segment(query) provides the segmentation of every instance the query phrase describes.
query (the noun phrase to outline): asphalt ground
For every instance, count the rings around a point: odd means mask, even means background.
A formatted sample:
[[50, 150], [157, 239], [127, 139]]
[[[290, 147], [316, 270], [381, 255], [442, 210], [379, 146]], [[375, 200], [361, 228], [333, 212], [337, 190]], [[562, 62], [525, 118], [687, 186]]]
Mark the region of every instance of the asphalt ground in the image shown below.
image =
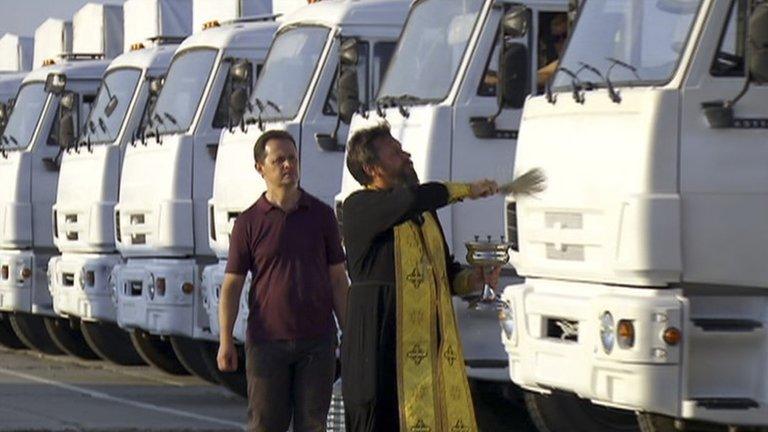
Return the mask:
[[[28, 350], [10, 350], [0, 347], [0, 431], [111, 431], [242, 431], [246, 420], [246, 402], [221, 387], [209, 384], [197, 378], [171, 376], [148, 366], [121, 367], [102, 361], [85, 361], [66, 356], [47, 356]], [[498, 386], [482, 383], [473, 383], [472, 387], [478, 421], [483, 432], [534, 432], [526, 415], [505, 397]]]

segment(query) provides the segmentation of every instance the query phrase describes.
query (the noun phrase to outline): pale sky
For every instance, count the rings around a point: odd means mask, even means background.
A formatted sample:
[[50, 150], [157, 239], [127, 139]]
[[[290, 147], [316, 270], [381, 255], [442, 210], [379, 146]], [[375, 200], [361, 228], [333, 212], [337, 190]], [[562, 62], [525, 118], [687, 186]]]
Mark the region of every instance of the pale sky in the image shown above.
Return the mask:
[[126, 0], [0, 0], [0, 36], [6, 33], [13, 33], [33, 37], [36, 28], [49, 17], [71, 20], [75, 12], [87, 3], [122, 4]]

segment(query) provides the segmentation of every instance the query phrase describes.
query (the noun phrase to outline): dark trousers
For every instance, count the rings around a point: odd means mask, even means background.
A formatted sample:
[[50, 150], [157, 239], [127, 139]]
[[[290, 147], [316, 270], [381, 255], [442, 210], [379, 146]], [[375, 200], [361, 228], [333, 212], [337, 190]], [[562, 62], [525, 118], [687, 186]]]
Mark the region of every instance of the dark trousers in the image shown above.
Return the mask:
[[315, 339], [246, 343], [246, 370], [248, 386], [248, 432], [283, 432], [287, 430], [293, 417], [293, 432], [325, 432], [327, 414], [329, 409], [335, 372], [335, 359], [336, 335]]

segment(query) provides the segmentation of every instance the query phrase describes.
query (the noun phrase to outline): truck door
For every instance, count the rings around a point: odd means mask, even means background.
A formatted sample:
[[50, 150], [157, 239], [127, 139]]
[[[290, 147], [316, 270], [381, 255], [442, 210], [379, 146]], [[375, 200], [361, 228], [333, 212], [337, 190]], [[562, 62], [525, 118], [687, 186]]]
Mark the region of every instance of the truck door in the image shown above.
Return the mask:
[[744, 87], [747, 75], [745, 67], [745, 35], [747, 19], [747, 0], [735, 0], [731, 2], [715, 2], [684, 85], [681, 110], [680, 149], [683, 231], [684, 280], [687, 282], [768, 287], [768, 267], [765, 263], [765, 252], [768, 241], [768, 125], [768, 86], [753, 83], [744, 96], [734, 106], [734, 121], [724, 128], [713, 128], [708, 122], [701, 104], [734, 99]]
[[[500, 45], [499, 30], [500, 19], [505, 12], [502, 8], [494, 8], [487, 19], [471, 60], [454, 109], [453, 148], [451, 159], [451, 178], [455, 181], [467, 181], [487, 177], [503, 183], [511, 179], [522, 108], [504, 108], [496, 119], [496, 133], [491, 137], [479, 137], [472, 128], [474, 119], [493, 116], [499, 110], [496, 96]], [[566, 5], [564, 1], [559, 9], [531, 9], [531, 30], [521, 38], [505, 38], [504, 44], [514, 44], [527, 49], [527, 81], [523, 85], [528, 93], [534, 93], [544, 87], [549, 74], [536, 74], [540, 70], [555, 69], [557, 57], [555, 46], [560, 47], [567, 35]], [[502, 222], [498, 216], [504, 205], [503, 196], [452, 206], [453, 224], [452, 242], [455, 255], [463, 256], [464, 242], [476, 236], [491, 236], [495, 241], [506, 232]], [[562, 31], [556, 35], [551, 34], [553, 28]]]

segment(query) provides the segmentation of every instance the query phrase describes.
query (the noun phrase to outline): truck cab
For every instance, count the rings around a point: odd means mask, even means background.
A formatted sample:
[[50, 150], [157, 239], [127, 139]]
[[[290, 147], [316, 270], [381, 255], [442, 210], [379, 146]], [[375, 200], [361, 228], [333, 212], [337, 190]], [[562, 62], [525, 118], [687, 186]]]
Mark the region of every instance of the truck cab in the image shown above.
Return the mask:
[[214, 164], [221, 131], [231, 125], [229, 110], [231, 95], [237, 91], [245, 91], [253, 85], [263, 63], [277, 26], [271, 16], [223, 23], [213, 22], [184, 41], [175, 54], [161, 91], [144, 127], [126, 149], [120, 182], [119, 199], [114, 211], [116, 247], [127, 262], [116, 266], [112, 273], [112, 282], [118, 306], [117, 319], [119, 326], [130, 330], [139, 329], [153, 334], [211, 340], [208, 319], [203, 309], [199, 280], [203, 265], [215, 261], [208, 243], [208, 201], [211, 195]]
[[119, 364], [133, 364], [139, 361], [136, 352], [125, 351], [132, 346], [127, 335], [116, 326], [117, 308], [108, 282], [113, 267], [122, 262], [114, 241], [114, 207], [117, 201], [122, 162], [128, 143], [137, 138], [137, 132], [148, 120], [148, 112], [155, 100], [163, 77], [178, 46], [176, 38], [167, 39], [157, 38], [152, 41], [134, 44], [128, 52], [116, 58], [106, 70], [90, 114], [85, 121], [77, 144], [63, 154], [55, 203], [53, 207], [53, 235], [55, 244], [61, 254], [53, 257], [49, 263], [49, 284], [55, 312], [72, 320], [79, 320], [82, 331], [88, 334], [87, 341], [104, 357]]
[[506, 288], [503, 298], [507, 305], [499, 316], [512, 381], [539, 395], [567, 392], [606, 406], [638, 412], [643, 431], [673, 431], [677, 425], [692, 431], [704, 421], [712, 431], [768, 424], [768, 383], [764, 380], [767, 270], [762, 261], [768, 236], [764, 223], [768, 210], [765, 139], [768, 122], [768, 53], [768, 5], [762, 2], [735, 0], [668, 0], [640, 2], [628, 1], [585, 1], [549, 95], [529, 98], [525, 106], [516, 155], [516, 173], [535, 167], [545, 170], [549, 187], [538, 196], [508, 202], [504, 213], [509, 234], [517, 239], [510, 261], [526, 281]]
[[[554, 43], [564, 41], [567, 31], [568, 2], [551, 0], [514, 2], [482, 0], [424, 0], [413, 3], [406, 25], [374, 106], [353, 117], [350, 135], [355, 131], [382, 122], [389, 123], [393, 135], [412, 156], [415, 169], [422, 181], [470, 181], [486, 177], [505, 183], [511, 178], [521, 109], [526, 95], [537, 92], [544, 84], [537, 79], [537, 71], [558, 58]], [[502, 347], [486, 342], [499, 334], [495, 311], [468, 310], [468, 303], [455, 297], [454, 305], [462, 337], [462, 343], [470, 377], [508, 383], [506, 355]], [[503, 223], [493, 216], [504, 205], [502, 197], [450, 206], [438, 212], [451, 253], [463, 263], [466, 252], [464, 243], [478, 237], [498, 239], [505, 233]], [[530, 19], [530, 28], [523, 34], [505, 32], [504, 21], [513, 9], [522, 9]], [[336, 199], [337, 216], [342, 223], [341, 204], [348, 195], [361, 187], [344, 168], [340, 191]], [[505, 67], [503, 71], [498, 68], [502, 57]], [[506, 280], [511, 281], [515, 274], [508, 272]]]
[[13, 318], [42, 330], [42, 316], [56, 317], [47, 283], [47, 263], [55, 251], [51, 220], [51, 207], [55, 199], [61, 160], [66, 151], [74, 148], [79, 129], [91, 109], [101, 77], [110, 62], [89, 56], [71, 55], [65, 56], [60, 62], [36, 69], [26, 76], [18, 93], [14, 110], [0, 139], [0, 224], [0, 310], [14, 312]]
[[[253, 144], [264, 131], [272, 129], [286, 130], [295, 138], [301, 163], [301, 188], [330, 205], [338, 189], [349, 122], [357, 107], [372, 104], [403, 25], [409, 2], [401, 0], [374, 0], [363, 2], [344, 0], [325, 0], [304, 7], [284, 17], [271, 48], [261, 77], [250, 99], [250, 108], [241, 125], [225, 131], [222, 135], [215, 171], [213, 195], [209, 203], [209, 243], [221, 262], [206, 268], [203, 281], [212, 328], [218, 332], [218, 294], [223, 281], [230, 235], [236, 217], [256, 201], [266, 188], [263, 181], [254, 168]], [[244, 340], [247, 309], [245, 289], [234, 336], [239, 340]]]

